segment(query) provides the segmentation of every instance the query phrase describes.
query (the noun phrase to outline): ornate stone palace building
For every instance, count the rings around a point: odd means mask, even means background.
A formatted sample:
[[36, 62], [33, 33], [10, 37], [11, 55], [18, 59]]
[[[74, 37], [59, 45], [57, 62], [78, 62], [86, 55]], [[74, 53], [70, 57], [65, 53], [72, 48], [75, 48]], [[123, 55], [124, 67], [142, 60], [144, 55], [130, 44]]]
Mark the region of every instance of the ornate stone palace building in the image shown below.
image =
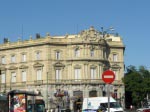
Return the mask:
[[102, 74], [105, 70], [110, 69], [114, 71], [115, 75], [115, 81], [111, 84], [110, 88], [112, 97], [116, 98], [123, 106], [124, 102], [124, 84], [122, 83], [122, 79], [124, 76], [124, 53], [125, 47], [121, 37], [117, 35], [112, 34], [108, 34], [105, 32], [98, 31], [93, 28], [95, 27], [90, 27], [89, 29], [81, 31], [79, 34], [74, 35], [56, 36], [52, 36], [48, 34], [44, 37], [41, 37], [38, 33], [35, 39], [29, 38], [31, 39], [22, 41], [19, 38], [17, 42], [11, 42], [5, 38], [4, 43], [0, 44], [0, 68], [1, 72], [0, 81], [0, 92], [7, 92], [13, 89], [17, 89], [33, 91], [39, 91], [46, 103], [46, 108], [54, 108], [59, 105], [61, 107], [75, 109], [81, 108], [83, 98], [86, 97], [104, 96], [107, 95], [107, 85], [103, 82], [102, 78]]

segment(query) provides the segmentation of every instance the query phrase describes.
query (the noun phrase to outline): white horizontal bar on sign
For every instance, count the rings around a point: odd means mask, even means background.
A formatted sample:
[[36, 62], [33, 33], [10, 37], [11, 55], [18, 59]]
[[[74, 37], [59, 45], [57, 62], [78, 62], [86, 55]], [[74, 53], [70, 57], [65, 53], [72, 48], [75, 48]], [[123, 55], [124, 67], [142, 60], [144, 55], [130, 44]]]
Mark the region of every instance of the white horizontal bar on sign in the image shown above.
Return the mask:
[[111, 75], [108, 75], [104, 76], [104, 78], [113, 78], [115, 77]]

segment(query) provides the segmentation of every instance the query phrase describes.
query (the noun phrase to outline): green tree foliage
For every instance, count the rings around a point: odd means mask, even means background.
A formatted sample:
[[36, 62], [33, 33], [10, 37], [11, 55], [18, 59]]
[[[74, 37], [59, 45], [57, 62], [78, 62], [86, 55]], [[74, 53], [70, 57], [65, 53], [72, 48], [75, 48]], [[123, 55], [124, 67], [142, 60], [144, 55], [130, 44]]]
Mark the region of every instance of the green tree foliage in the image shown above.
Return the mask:
[[[130, 104], [134, 105], [139, 107], [142, 106], [143, 103], [141, 102], [145, 102], [145, 101], [148, 95], [149, 97], [150, 95], [149, 96], [150, 92], [150, 73], [144, 66], [140, 66], [137, 70], [135, 66], [129, 66], [128, 68], [127, 66], [127, 71], [123, 79], [123, 81], [125, 85], [125, 91], [126, 93], [130, 93], [132, 100], [131, 100]], [[130, 96], [125, 96], [128, 98]], [[126, 103], [128, 103], [127, 101]]]

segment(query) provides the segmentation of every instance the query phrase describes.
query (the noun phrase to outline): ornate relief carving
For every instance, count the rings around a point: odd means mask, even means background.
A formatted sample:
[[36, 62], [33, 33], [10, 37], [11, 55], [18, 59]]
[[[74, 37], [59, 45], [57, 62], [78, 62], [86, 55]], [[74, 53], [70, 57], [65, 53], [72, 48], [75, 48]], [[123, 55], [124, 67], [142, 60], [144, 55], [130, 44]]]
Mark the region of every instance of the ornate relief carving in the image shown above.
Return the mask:
[[89, 41], [96, 41], [102, 38], [102, 37], [101, 33], [94, 29], [93, 25], [91, 28], [90, 26], [90, 29], [82, 31], [80, 34], [80, 37], [84, 39], [82, 40]]

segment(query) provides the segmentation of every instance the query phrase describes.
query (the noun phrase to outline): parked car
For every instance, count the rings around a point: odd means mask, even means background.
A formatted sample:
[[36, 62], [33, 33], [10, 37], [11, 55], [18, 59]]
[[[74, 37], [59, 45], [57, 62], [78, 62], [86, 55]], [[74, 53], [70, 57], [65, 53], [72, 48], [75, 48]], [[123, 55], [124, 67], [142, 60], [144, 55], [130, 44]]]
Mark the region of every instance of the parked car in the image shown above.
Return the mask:
[[150, 108], [140, 108], [135, 111], [137, 112], [150, 112]]

